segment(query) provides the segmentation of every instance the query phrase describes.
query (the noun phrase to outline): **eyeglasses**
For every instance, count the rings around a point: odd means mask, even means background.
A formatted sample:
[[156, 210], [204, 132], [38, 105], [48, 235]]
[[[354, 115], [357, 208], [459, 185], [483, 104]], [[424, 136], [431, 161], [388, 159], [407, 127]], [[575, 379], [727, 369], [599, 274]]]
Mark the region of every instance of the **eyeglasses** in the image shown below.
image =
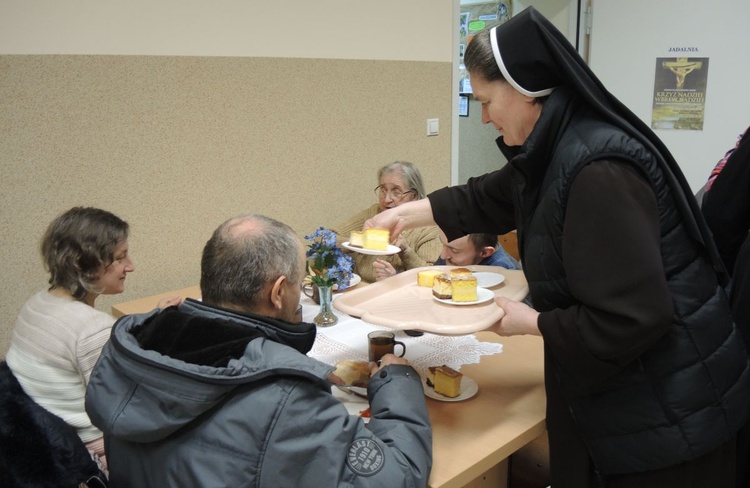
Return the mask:
[[373, 190], [379, 197], [384, 198], [389, 194], [393, 200], [399, 200], [403, 198], [408, 194], [415, 193], [415, 190], [403, 191], [397, 188], [390, 190], [380, 185]]

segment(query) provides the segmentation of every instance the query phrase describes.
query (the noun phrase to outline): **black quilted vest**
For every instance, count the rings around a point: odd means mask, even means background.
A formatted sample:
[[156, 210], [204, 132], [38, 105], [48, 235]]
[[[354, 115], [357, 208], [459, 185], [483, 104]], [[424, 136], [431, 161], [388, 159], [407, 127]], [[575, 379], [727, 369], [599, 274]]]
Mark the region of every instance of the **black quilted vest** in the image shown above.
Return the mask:
[[638, 167], [650, 183], [657, 197], [661, 232], [661, 250], [668, 286], [672, 293], [674, 312], [671, 329], [643, 355], [615, 376], [593, 387], [584, 387], [560, 368], [551, 354], [546, 354], [547, 382], [557, 381], [567, 398], [568, 405], [598, 470], [605, 474], [646, 471], [674, 465], [712, 451], [731, 438], [744, 422], [750, 407], [750, 370], [744, 344], [732, 321], [728, 303], [715, 272], [699, 245], [689, 238], [662, 170], [650, 151], [619, 129], [603, 121], [560, 87], [547, 100], [541, 116], [522, 153], [512, 159], [516, 208], [522, 256], [535, 256], [524, 261], [524, 270], [529, 283], [533, 305], [539, 311], [568, 307], [577, 302], [570, 291], [563, 268], [561, 243], [569, 188], [575, 176], [585, 165], [608, 159], [626, 161]]

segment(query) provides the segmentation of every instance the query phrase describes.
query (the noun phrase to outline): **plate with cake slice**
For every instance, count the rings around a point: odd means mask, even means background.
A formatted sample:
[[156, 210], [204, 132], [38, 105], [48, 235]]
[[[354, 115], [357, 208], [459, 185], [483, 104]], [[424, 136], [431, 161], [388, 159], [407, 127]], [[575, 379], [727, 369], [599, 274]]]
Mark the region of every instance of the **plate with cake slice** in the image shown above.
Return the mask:
[[342, 247], [352, 251], [364, 254], [380, 256], [387, 255], [392, 255], [401, 252], [401, 249], [397, 246], [390, 244], [386, 245], [385, 249], [370, 249], [362, 247], [359, 247], [352, 245], [347, 241], [342, 243]]
[[[453, 296], [453, 281], [450, 277], [451, 266], [433, 266], [408, 269], [388, 278], [338, 294], [333, 302], [334, 309], [360, 319], [368, 323], [397, 330], [417, 330], [433, 334], [449, 336], [470, 334], [487, 329], [503, 317], [505, 311], [496, 304], [492, 297], [476, 287], [476, 278], [460, 275], [458, 280], [459, 301], [465, 298], [467, 306], [458, 306]], [[522, 301], [528, 294], [528, 286], [522, 270], [507, 270], [502, 267], [502, 273], [505, 277], [503, 283], [488, 290], [496, 297], [504, 297], [516, 301]], [[451, 284], [443, 289], [434, 290], [436, 277], [447, 274]], [[471, 271], [499, 272], [499, 267], [474, 265]], [[436, 291], [440, 294], [449, 295], [447, 301], [441, 302], [433, 298]], [[479, 297], [487, 300], [479, 303]], [[476, 297], [470, 296], [474, 289]]]
[[456, 301], [453, 295], [446, 298], [440, 298], [433, 294], [433, 299], [439, 302], [450, 305], [463, 306], [481, 304], [490, 301], [494, 299], [495, 295], [492, 291], [484, 288], [479, 287], [476, 289], [477, 295], [477, 299], [472, 301]]
[[388, 229], [374, 228], [369, 228], [362, 231], [351, 231], [349, 241], [343, 242], [342, 247], [355, 252], [372, 255], [390, 255], [395, 254], [401, 251], [400, 247], [390, 244], [390, 233]]
[[445, 365], [442, 366], [428, 367], [427, 376], [422, 379], [424, 392], [427, 397], [440, 401], [453, 402], [469, 399], [477, 394], [478, 388], [476, 381]]

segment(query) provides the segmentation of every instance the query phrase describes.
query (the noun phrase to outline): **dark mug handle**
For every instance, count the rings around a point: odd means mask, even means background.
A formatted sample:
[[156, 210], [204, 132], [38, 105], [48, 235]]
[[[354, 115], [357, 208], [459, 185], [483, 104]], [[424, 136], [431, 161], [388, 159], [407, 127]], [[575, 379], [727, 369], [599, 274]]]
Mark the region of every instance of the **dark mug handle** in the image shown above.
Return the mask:
[[313, 298], [314, 291], [313, 290], [313, 285], [311, 284], [303, 284], [301, 288], [304, 295], [305, 295], [309, 298]]
[[404, 343], [399, 341], [395, 341], [393, 342], [394, 346], [394, 353], [393, 353], [395, 356], [395, 347], [396, 345], [400, 345], [402, 347], [402, 351], [400, 355], [397, 356], [400, 357], [404, 357], [406, 349], [406, 347]]
[[[320, 304], [319, 290], [317, 286], [313, 284], [306, 284], [302, 286], [302, 291], [307, 297], [312, 299], [316, 304]], [[311, 291], [308, 293], [308, 289]]]

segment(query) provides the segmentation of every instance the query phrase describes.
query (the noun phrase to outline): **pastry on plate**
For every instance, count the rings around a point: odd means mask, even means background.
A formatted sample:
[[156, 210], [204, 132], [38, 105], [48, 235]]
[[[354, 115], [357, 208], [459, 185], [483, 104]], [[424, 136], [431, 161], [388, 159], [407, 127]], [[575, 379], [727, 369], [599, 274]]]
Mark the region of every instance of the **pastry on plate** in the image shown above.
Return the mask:
[[473, 302], [478, 300], [478, 284], [477, 279], [473, 274], [469, 274], [469, 276], [462, 275], [452, 279], [452, 297], [454, 302]]
[[354, 247], [358, 247], [360, 248], [364, 247], [364, 236], [363, 232], [359, 231], [352, 231], [350, 234], [349, 245]]
[[447, 275], [440, 275], [435, 277], [432, 290], [434, 296], [439, 299], [450, 299], [452, 296], [452, 285], [450, 279]]
[[436, 366], [428, 367], [426, 381], [427, 386], [433, 388], [437, 393], [450, 398], [457, 398], [461, 393], [461, 383], [463, 374], [446, 365]]
[[433, 287], [435, 277], [444, 274], [444, 270], [431, 269], [426, 270], [418, 271], [417, 278], [417, 285], [424, 287]]
[[461, 381], [463, 374], [445, 365], [435, 368], [434, 377], [434, 386], [435, 392], [450, 398], [458, 397], [461, 393]]
[[452, 280], [472, 277], [474, 275], [470, 269], [462, 267], [457, 268], [450, 269], [450, 279]]
[[430, 366], [432, 367], [428, 367], [427, 372], [426, 383], [429, 387], [434, 388], [434, 384], [435, 372], [437, 368], [437, 366]]
[[369, 228], [363, 231], [364, 241], [364, 248], [369, 250], [386, 251], [390, 240], [390, 233], [387, 229], [375, 228]]
[[370, 370], [369, 363], [364, 361], [345, 360], [337, 363], [333, 374], [339, 377], [343, 382], [343, 386], [367, 387], [370, 377]]

